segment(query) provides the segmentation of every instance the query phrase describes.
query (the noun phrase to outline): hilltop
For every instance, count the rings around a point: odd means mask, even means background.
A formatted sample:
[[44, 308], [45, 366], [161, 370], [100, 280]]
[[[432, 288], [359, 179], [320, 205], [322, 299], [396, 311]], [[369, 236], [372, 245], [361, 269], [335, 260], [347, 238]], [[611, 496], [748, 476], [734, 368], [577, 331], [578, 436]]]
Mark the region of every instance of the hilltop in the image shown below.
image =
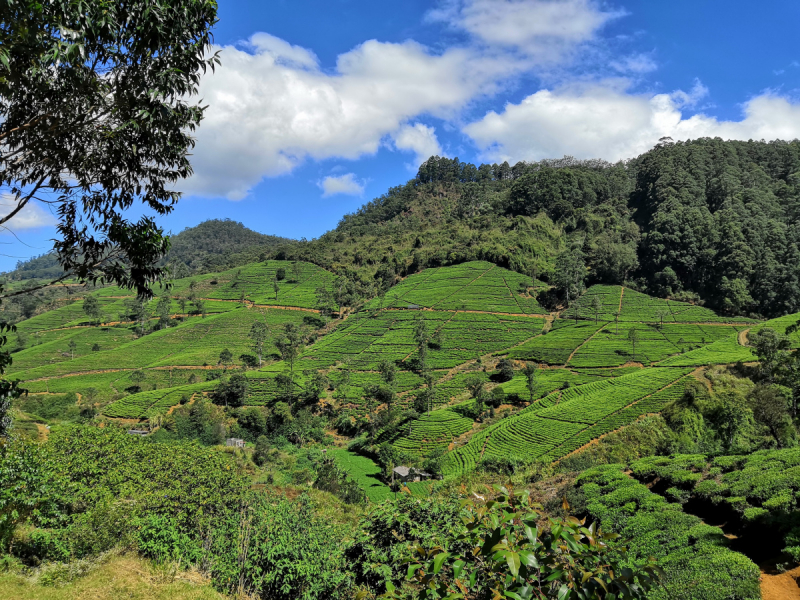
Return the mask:
[[755, 314], [771, 317], [800, 311], [800, 142], [746, 142], [700, 139], [686, 142], [666, 142], [638, 157], [616, 164], [567, 158], [530, 163], [473, 165], [454, 159], [433, 157], [421, 166], [415, 178], [345, 216], [334, 230], [309, 243], [279, 250], [275, 258], [301, 258], [337, 272], [355, 272], [366, 280], [378, 280], [386, 283], [424, 268], [456, 264], [471, 260], [486, 260], [515, 271], [550, 281], [566, 249], [580, 249], [588, 269], [588, 283], [625, 284], [655, 296], [700, 301], [721, 312]]

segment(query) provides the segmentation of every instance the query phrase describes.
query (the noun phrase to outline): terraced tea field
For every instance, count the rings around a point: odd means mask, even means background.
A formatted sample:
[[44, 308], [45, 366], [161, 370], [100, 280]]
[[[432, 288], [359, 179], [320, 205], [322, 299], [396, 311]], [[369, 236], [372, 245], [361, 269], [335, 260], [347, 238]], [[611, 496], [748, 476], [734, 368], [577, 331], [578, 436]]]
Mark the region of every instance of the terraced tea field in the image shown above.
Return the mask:
[[[530, 278], [484, 261], [475, 261], [456, 266], [426, 269], [420, 273], [410, 276], [387, 293], [382, 306], [394, 308], [405, 308], [411, 305], [440, 310], [455, 310], [518, 314], [544, 314], [548, 313], [527, 292], [532, 283]], [[380, 300], [375, 299], [368, 306], [373, 309], [380, 306]]]
[[[97, 399], [105, 418], [146, 419], [162, 414], [197, 394], [207, 393], [218, 384], [207, 373], [227, 366], [218, 364], [222, 350], [231, 350], [231, 368], [242, 368], [242, 356], [255, 354], [248, 335], [254, 322], [261, 320], [270, 328], [263, 367], [245, 370], [250, 383], [246, 405], [270, 406], [279, 395], [276, 377], [288, 370], [273, 342], [286, 323], [295, 323], [315, 340], [301, 350], [294, 366], [296, 392], [302, 392], [309, 371], [321, 370], [335, 383], [348, 373], [350, 383], [341, 389], [325, 391], [325, 401], [350, 418], [369, 418], [372, 408], [365, 399], [365, 389], [382, 381], [378, 366], [385, 360], [396, 364], [397, 408], [408, 409], [426, 384], [420, 368], [415, 330], [423, 320], [428, 336], [425, 367], [436, 391], [430, 414], [406, 416], [399, 430], [378, 435], [404, 454], [422, 459], [432, 452], [445, 450], [446, 475], [455, 476], [475, 468], [484, 457], [515, 458], [521, 461], [557, 460], [599, 437], [661, 408], [681, 396], [688, 373], [694, 368], [755, 360], [744, 333], [768, 325], [784, 332], [800, 315], [760, 323], [741, 317], [722, 317], [703, 307], [650, 297], [621, 286], [592, 286], [578, 302], [577, 323], [572, 309], [550, 315], [531, 296], [530, 278], [482, 261], [426, 270], [410, 276], [359, 312], [318, 331], [316, 288], [335, 286], [336, 276], [311, 264], [270, 261], [242, 268], [179, 280], [170, 292], [174, 326], [140, 337], [131, 323], [91, 324], [79, 299], [22, 322], [9, 344], [25, 346], [15, 353], [11, 376], [21, 379], [32, 393], [76, 393]], [[389, 494], [371, 460], [337, 449], [336, 458], [352, 472], [373, 500]], [[473, 421], [475, 405], [465, 388], [478, 375], [490, 396], [496, 386], [506, 394], [496, 419]], [[100, 301], [104, 322], [125, 314], [131, 292], [108, 287], [93, 291]], [[511, 381], [496, 383], [496, 363], [503, 357], [513, 360], [516, 373]], [[532, 403], [522, 368], [526, 362], [539, 363]], [[203, 299], [203, 315], [184, 316], [193, 309], [188, 295]], [[278, 269], [286, 271], [275, 298], [273, 286]], [[800, 347], [800, 331], [790, 334], [795, 347]], [[145, 381], [131, 379], [141, 370]], [[414, 485], [423, 493], [429, 484]], [[154, 313], [156, 299], [147, 306]]]
[[516, 414], [500, 421], [474, 434], [469, 442], [447, 455], [446, 475], [455, 475], [473, 470], [483, 457], [514, 458], [526, 463], [536, 460], [556, 460], [605, 434], [631, 422], [642, 415], [659, 411], [670, 402], [680, 397], [683, 392], [682, 380], [689, 373], [689, 369], [651, 368], [613, 378], [607, 378], [564, 390], [555, 391]]

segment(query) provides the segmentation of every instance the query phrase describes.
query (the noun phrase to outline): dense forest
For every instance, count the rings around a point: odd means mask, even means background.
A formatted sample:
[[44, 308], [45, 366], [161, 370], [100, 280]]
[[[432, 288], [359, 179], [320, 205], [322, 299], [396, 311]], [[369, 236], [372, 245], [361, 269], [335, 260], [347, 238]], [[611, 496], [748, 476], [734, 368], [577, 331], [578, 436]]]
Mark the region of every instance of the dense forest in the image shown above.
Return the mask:
[[568, 254], [578, 254], [586, 266], [586, 283], [622, 284], [653, 295], [696, 301], [725, 312], [772, 316], [797, 311], [800, 306], [800, 142], [744, 142], [706, 139], [677, 143], [665, 138], [652, 151], [628, 161], [612, 164], [599, 160], [565, 159], [475, 166], [453, 159], [434, 157], [422, 164], [416, 177], [343, 218], [336, 229], [303, 246], [280, 248], [273, 256], [302, 258], [333, 270], [390, 285], [399, 277], [429, 267], [482, 259], [551, 281]]

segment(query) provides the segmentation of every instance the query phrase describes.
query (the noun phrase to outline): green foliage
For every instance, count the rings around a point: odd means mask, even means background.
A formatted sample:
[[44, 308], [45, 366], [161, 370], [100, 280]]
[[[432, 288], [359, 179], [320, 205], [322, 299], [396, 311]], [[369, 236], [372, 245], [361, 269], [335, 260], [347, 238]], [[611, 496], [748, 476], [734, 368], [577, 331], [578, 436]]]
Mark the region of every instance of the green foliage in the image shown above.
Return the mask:
[[186, 0], [180, 4], [143, 2], [122, 4], [101, 1], [84, 6], [68, 2], [16, 2], [2, 7], [0, 78], [0, 134], [10, 151], [3, 154], [0, 170], [2, 185], [12, 187], [17, 212], [34, 194], [49, 193], [58, 205], [59, 235], [54, 247], [63, 270], [86, 282], [112, 281], [145, 297], [152, 295], [151, 285], [166, 274], [156, 264], [170, 244], [151, 216], [134, 223], [125, 219], [124, 211], [139, 200], [158, 215], [168, 214], [180, 197], [173, 184], [191, 174], [188, 156], [194, 143], [191, 133], [203, 118], [203, 108], [186, 100], [197, 92], [201, 74], [219, 63], [216, 55], [206, 55], [211, 46], [211, 28], [216, 21], [216, 3], [200, 0]]
[[664, 572], [660, 586], [649, 593], [648, 597], [656, 600], [678, 598], [696, 598], [700, 600], [753, 600], [760, 598], [759, 579], [759, 568], [744, 556], [728, 549], [726, 539], [720, 529], [703, 524], [699, 518], [682, 512], [680, 504], [672, 504], [625, 474], [621, 465], [606, 465], [588, 470], [579, 477], [578, 482], [587, 499], [589, 515], [629, 540], [627, 553], [623, 564], [631, 564], [652, 556], [657, 559]]
[[344, 532], [316, 514], [308, 497], [304, 494], [297, 500], [275, 498], [259, 493], [249, 493], [236, 510], [229, 511], [217, 520], [211, 534], [212, 578], [217, 587], [229, 593], [245, 592], [264, 598], [300, 600], [314, 600], [318, 598], [350, 598], [352, 577], [346, 565], [340, 541]]
[[60, 486], [48, 463], [48, 456], [40, 446], [13, 439], [0, 444], [0, 550], [6, 552], [16, 528], [30, 518], [49, 519], [58, 513], [57, 496]]
[[594, 523], [587, 528], [584, 521], [550, 519], [549, 528], [541, 528], [538, 524], [540, 507], [532, 502], [527, 492], [517, 494], [500, 486], [489, 500], [479, 496], [462, 500], [462, 524], [451, 532], [441, 545], [412, 544], [407, 577], [419, 587], [419, 592], [406, 593], [390, 585], [384, 597], [402, 598], [409, 597], [429, 598], [484, 597], [519, 599], [547, 598], [572, 599], [611, 598], [644, 598], [657, 581], [659, 572], [652, 562], [627, 560], [623, 567], [624, 548], [616, 548], [612, 542], [618, 535], [602, 532]]
[[402, 492], [394, 498], [373, 506], [361, 521], [345, 551], [348, 560], [358, 585], [365, 586], [377, 593], [385, 591], [388, 585], [395, 585], [404, 579], [407, 571], [403, 562], [407, 559], [410, 545], [420, 543], [427, 547], [444, 544], [450, 531], [460, 523], [460, 506], [456, 498], [448, 497], [415, 497]]
[[330, 458], [322, 461], [321, 465], [317, 468], [317, 474], [314, 484], [315, 488], [334, 494], [344, 502], [351, 504], [363, 503], [367, 499], [366, 495], [357, 482], [349, 477], [348, 473], [339, 467], [335, 459]]

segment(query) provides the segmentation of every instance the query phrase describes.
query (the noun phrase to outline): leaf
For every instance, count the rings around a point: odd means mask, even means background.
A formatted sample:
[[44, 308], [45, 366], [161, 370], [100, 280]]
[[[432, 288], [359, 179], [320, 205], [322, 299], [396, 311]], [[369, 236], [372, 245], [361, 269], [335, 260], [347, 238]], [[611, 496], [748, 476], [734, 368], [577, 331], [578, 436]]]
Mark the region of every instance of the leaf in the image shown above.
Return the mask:
[[534, 552], [526, 551], [520, 551], [519, 554], [522, 564], [528, 567], [535, 568], [539, 568], [539, 563], [537, 558]]
[[410, 579], [415, 575], [416, 571], [420, 569], [423, 565], [416, 564], [412, 564], [408, 567], [406, 579]]
[[447, 558], [447, 557], [451, 555], [447, 552], [440, 552], [434, 559], [434, 563], [433, 573], [438, 574], [441, 569], [442, 565]]
[[464, 567], [466, 563], [462, 560], [456, 560], [453, 565], [453, 575], [455, 579], [459, 578]]
[[563, 600], [567, 598], [570, 594], [570, 588], [566, 585], [562, 585], [558, 592], [557, 596], [557, 600]]
[[507, 552], [505, 558], [511, 572], [515, 579], [519, 576], [520, 563], [520, 557], [518, 553], [514, 552]]
[[489, 537], [485, 539], [485, 541], [481, 549], [481, 553], [484, 555], [487, 555], [493, 552], [493, 548], [499, 543], [503, 536], [502, 530], [496, 528]]

